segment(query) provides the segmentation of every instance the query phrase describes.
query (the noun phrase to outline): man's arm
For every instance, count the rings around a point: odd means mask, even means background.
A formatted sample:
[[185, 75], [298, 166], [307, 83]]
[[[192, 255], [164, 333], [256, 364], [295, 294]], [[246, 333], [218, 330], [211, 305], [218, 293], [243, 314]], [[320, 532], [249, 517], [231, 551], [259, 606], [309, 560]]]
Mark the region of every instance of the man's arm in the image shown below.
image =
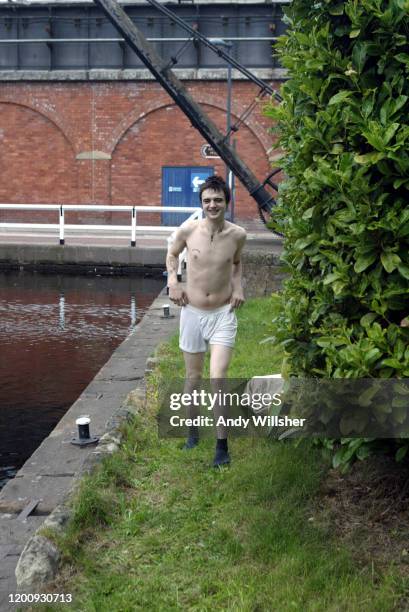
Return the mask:
[[179, 260], [178, 259], [180, 254], [186, 246], [186, 228], [180, 227], [175, 233], [175, 237], [172, 243], [169, 245], [166, 260], [166, 264], [168, 275], [169, 299], [177, 305], [182, 306], [188, 303], [187, 294], [177, 280], [177, 273]]
[[238, 240], [238, 246], [233, 259], [232, 288], [232, 295], [230, 301], [231, 306], [231, 310], [239, 307], [243, 304], [245, 300], [242, 285], [242, 266], [241, 257], [242, 251], [244, 247], [246, 239], [246, 232], [243, 230]]

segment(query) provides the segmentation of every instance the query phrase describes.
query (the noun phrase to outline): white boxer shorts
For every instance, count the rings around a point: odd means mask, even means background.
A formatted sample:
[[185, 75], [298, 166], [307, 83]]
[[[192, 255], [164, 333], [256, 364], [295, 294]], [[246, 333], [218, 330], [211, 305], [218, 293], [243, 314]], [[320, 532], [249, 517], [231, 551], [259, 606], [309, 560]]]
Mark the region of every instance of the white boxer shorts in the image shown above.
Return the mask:
[[202, 310], [188, 304], [181, 308], [179, 346], [181, 350], [192, 353], [206, 352], [208, 344], [219, 344], [231, 347], [234, 347], [237, 330], [237, 320], [235, 312], [230, 310], [230, 303], [219, 308], [211, 310]]

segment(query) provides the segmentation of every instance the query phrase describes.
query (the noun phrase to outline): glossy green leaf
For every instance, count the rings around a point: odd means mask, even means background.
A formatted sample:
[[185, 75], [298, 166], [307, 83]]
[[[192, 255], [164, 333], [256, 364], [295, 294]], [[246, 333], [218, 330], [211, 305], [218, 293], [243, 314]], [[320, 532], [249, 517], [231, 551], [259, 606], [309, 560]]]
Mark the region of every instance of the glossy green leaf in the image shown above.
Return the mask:
[[329, 13], [332, 15], [342, 15], [344, 11], [344, 6], [342, 3], [333, 7], [329, 7]]
[[382, 152], [374, 151], [368, 153], [356, 155], [354, 156], [354, 160], [356, 163], [363, 164], [374, 164], [376, 163], [385, 157], [384, 153]]
[[408, 451], [409, 447], [408, 445], [403, 445], [405, 446], [402, 446], [396, 451], [395, 458], [397, 462], [399, 462], [403, 460], [406, 455]]
[[380, 258], [383, 266], [385, 270], [389, 273], [393, 272], [398, 266], [400, 264], [401, 260], [399, 256], [397, 254], [389, 252], [382, 252]]
[[338, 92], [338, 93], [331, 97], [328, 103], [329, 107], [331, 105], [338, 104], [344, 101], [351, 96], [353, 92], [348, 90], [342, 90]]
[[365, 270], [377, 260], [377, 254], [374, 252], [370, 253], [366, 254], [368, 255], [363, 255], [358, 257], [354, 265], [354, 270], [356, 273], [360, 273], [364, 271]]
[[401, 263], [401, 264], [398, 265], [398, 270], [401, 275], [406, 279], [409, 280], [409, 266], [405, 265]]
[[366, 327], [372, 324], [375, 319], [376, 321], [376, 319], [378, 315], [375, 313], [367, 313], [367, 314], [363, 316], [360, 320], [360, 324], [364, 327]]

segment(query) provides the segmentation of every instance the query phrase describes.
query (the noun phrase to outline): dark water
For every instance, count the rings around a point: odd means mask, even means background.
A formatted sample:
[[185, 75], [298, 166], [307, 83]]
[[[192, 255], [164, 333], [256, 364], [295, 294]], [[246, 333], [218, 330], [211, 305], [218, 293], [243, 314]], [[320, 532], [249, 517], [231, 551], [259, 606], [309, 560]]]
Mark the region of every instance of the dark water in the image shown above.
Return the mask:
[[142, 316], [164, 285], [164, 280], [149, 278], [99, 277], [48, 275], [25, 272], [0, 272], [0, 489], [15, 473], [49, 433]]

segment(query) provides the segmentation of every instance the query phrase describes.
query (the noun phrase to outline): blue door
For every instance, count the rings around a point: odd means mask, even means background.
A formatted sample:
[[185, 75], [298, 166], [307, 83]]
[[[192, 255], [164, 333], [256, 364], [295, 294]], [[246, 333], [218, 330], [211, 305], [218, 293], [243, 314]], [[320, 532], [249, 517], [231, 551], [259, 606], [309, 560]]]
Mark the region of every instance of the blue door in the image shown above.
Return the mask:
[[[199, 193], [200, 185], [205, 181], [207, 177], [214, 174], [214, 167], [204, 167], [190, 166], [188, 167], [162, 167], [162, 206], [182, 206], [195, 207], [200, 206]], [[181, 213], [172, 212], [168, 213], [162, 213], [162, 225], [174, 226], [178, 226], [189, 217], [189, 213]]]

